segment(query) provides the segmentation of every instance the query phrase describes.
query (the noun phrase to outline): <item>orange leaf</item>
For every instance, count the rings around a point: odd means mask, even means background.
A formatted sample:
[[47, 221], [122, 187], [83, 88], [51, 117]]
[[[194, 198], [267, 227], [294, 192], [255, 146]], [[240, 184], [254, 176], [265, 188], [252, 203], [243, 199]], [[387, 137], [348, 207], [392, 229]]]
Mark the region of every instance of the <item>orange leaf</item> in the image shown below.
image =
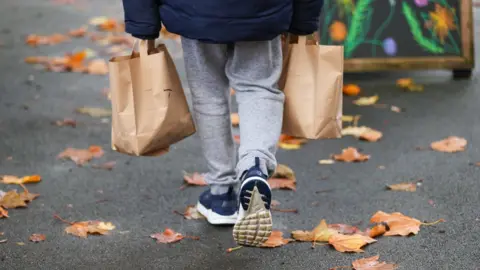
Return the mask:
[[295, 175], [292, 169], [287, 166], [279, 163], [275, 171], [270, 179], [268, 179], [268, 182], [272, 190], [273, 189], [287, 189], [296, 190], [296, 180]]
[[95, 164], [91, 166], [94, 168], [108, 170], [113, 170], [114, 166], [115, 168], [116, 162], [117, 161], [110, 161], [99, 165]]
[[358, 85], [354, 84], [346, 84], [348, 85], [344, 85], [343, 89], [343, 93], [346, 95], [351, 96], [357, 96], [361, 91], [360, 87]]
[[9, 217], [8, 215], [8, 211], [3, 208], [0, 206], [0, 218], [4, 218], [4, 217], [8, 218]]
[[338, 233], [343, 234], [347, 234], [345, 235], [360, 233], [360, 231], [357, 227], [345, 224], [330, 224], [329, 223], [328, 228], [334, 230]]
[[108, 222], [94, 221], [84, 221], [80, 222], [76, 222], [65, 228], [65, 232], [82, 238], [87, 238], [88, 234], [95, 234], [104, 235], [108, 234], [111, 230], [115, 229], [115, 227], [112, 223]]
[[199, 213], [195, 205], [189, 205], [185, 210], [183, 215], [185, 218], [186, 219], [190, 220], [205, 219], [205, 217]]
[[83, 165], [88, 162], [95, 157], [96, 158], [103, 156], [104, 152], [100, 146], [90, 146], [89, 149], [84, 149], [68, 148], [66, 149], [56, 157], [59, 159], [63, 159], [67, 158], [72, 160], [73, 161], [78, 165]]
[[464, 151], [466, 146], [467, 146], [467, 140], [463, 138], [455, 136], [450, 136], [443, 140], [438, 141], [434, 142], [431, 143], [431, 148], [436, 151], [443, 152], [453, 153], [454, 152]]
[[334, 159], [338, 161], [351, 162], [362, 162], [368, 160], [370, 157], [370, 155], [366, 155], [359, 153], [357, 149], [352, 147], [348, 147], [348, 148], [342, 150], [342, 154], [334, 155]]
[[77, 124], [77, 123], [74, 119], [66, 118], [62, 120], [58, 120], [54, 122], [55, 125], [60, 127], [65, 126], [69, 126], [75, 128]]
[[36, 183], [41, 181], [41, 176], [39, 175], [23, 176], [25, 177], [20, 178], [16, 176], [8, 175], [0, 176], [1, 180], [0, 182], [6, 184], [21, 184], [32, 183]]
[[232, 113], [231, 116], [231, 122], [232, 126], [239, 126], [240, 123], [238, 122], [240, 121], [238, 113]]
[[162, 233], [156, 233], [151, 235], [151, 238], [153, 238], [157, 240], [157, 243], [172, 243], [177, 242], [183, 239], [185, 237], [181, 234], [176, 232], [169, 228], [166, 228], [164, 232]]
[[375, 142], [379, 140], [383, 136], [382, 132], [373, 129], [365, 126], [359, 126], [361, 127], [355, 126], [350, 126], [342, 129], [342, 135], [351, 135], [364, 140], [371, 142]]
[[361, 249], [364, 245], [376, 242], [376, 240], [367, 236], [357, 234], [349, 235], [335, 234], [330, 237], [328, 241], [337, 251], [344, 252], [358, 252], [356, 253], [365, 252]]
[[17, 191], [16, 190], [12, 190], [7, 192], [2, 195], [0, 195], [0, 207], [6, 208], [7, 209], [23, 207], [27, 207], [27, 202], [29, 202], [33, 200], [39, 196], [40, 195], [36, 194], [29, 193], [27, 189], [26, 189], [21, 193], [17, 193]]
[[386, 186], [391, 190], [396, 191], [398, 191], [415, 192], [417, 187], [417, 183], [409, 182], [406, 182], [402, 183], [390, 185]]
[[422, 222], [416, 219], [409, 217], [397, 212], [390, 214], [380, 211], [379, 211], [373, 215], [370, 222], [375, 223], [384, 223], [388, 225], [389, 229], [384, 235], [387, 236], [392, 236], [396, 235], [405, 236], [412, 234], [416, 235], [419, 232]]
[[55, 45], [66, 41], [69, 40], [68, 36], [62, 35], [64, 34], [55, 33], [55, 34], [48, 36], [43, 36], [32, 34], [27, 36], [25, 42], [29, 45], [33, 47], [35, 47], [39, 45]]
[[43, 234], [32, 234], [29, 239], [30, 241], [35, 242], [41, 242], [46, 240], [46, 236]]
[[397, 269], [398, 266], [394, 264], [390, 263], [383, 262], [379, 262], [379, 255], [371, 257], [359, 259], [352, 262], [352, 265], [355, 270], [392, 270]]
[[184, 172], [184, 180], [187, 184], [191, 185], [204, 186], [208, 184], [205, 182], [204, 175], [203, 175], [199, 173], [195, 172], [192, 174], [191, 174]]
[[32, 57], [27, 57], [24, 59], [25, 63], [30, 64], [44, 64], [48, 62], [49, 60], [49, 58], [48, 57], [38, 56], [30, 56]]
[[324, 219], [311, 231], [302, 231], [300, 230], [292, 231], [292, 237], [296, 240], [300, 241], [315, 242], [319, 241], [322, 242], [327, 242], [332, 235], [337, 234], [337, 232], [333, 229], [328, 228], [328, 226], [325, 220]]
[[294, 240], [292, 239], [284, 239], [283, 236], [283, 232], [279, 231], [272, 231], [271, 234], [267, 240], [267, 241], [263, 243], [261, 247], [265, 247], [272, 248], [282, 246], [287, 244], [292, 241]]
[[359, 138], [370, 142], [375, 142], [382, 138], [383, 135], [382, 132], [376, 130], [370, 129], [365, 132], [361, 134]]
[[283, 149], [288, 150], [293, 150], [300, 149], [302, 145], [306, 143], [308, 141], [305, 139], [297, 138], [284, 134], [282, 134], [279, 139], [279, 141], [278, 146]]
[[95, 145], [93, 145], [88, 148], [88, 150], [91, 154], [92, 152], [93, 157], [98, 158], [102, 157], [104, 155], [104, 151], [103, 151], [102, 147]]
[[371, 237], [374, 238], [378, 236], [383, 235], [387, 230], [387, 226], [383, 223], [381, 223], [376, 225], [370, 229], [367, 229], [366, 234]]
[[87, 26], [83, 26], [77, 29], [73, 29], [68, 32], [69, 36], [74, 37], [84, 37], [86, 35], [88, 27]]

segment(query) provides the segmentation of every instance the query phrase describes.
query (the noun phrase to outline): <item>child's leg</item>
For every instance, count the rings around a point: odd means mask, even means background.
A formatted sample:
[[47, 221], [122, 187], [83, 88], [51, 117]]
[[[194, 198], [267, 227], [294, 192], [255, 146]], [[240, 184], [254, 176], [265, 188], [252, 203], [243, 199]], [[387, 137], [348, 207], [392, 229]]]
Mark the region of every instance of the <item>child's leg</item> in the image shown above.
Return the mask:
[[280, 36], [270, 41], [252, 42], [239, 42], [235, 44], [234, 51], [227, 64], [226, 71], [231, 86], [236, 92], [236, 98], [239, 106], [240, 126], [240, 135], [239, 162], [237, 166], [237, 172], [238, 176], [255, 165], [255, 157], [260, 157], [260, 166], [264, 174], [271, 174], [277, 166], [275, 155], [282, 125], [284, 100], [284, 95], [277, 84], [282, 71], [282, 53]]
[[229, 187], [236, 183], [236, 175], [235, 171], [236, 159], [235, 147], [233, 142], [230, 118], [230, 96], [228, 79], [225, 75], [225, 68], [227, 60], [227, 45], [217, 44], [209, 44], [185, 38], [182, 38], [182, 44], [186, 69], [188, 80], [192, 95], [193, 107], [193, 114], [195, 119], [197, 131], [200, 137], [205, 158], [208, 164], [208, 172], [205, 179], [210, 186], [212, 195], [228, 193]]

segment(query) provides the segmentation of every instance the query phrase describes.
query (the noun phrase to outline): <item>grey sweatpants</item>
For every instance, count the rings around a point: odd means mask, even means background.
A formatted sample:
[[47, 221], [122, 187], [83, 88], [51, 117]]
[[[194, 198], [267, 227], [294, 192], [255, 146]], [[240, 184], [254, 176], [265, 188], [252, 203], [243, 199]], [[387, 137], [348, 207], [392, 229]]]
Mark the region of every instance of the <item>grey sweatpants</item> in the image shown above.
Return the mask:
[[[237, 184], [240, 174], [254, 165], [255, 157], [260, 157], [262, 171], [266, 174], [275, 170], [277, 164], [275, 156], [277, 144], [281, 131], [283, 111], [284, 95], [277, 87], [282, 68], [282, 55], [280, 38], [278, 37], [270, 41], [246, 42], [238, 42], [234, 44], [211, 44], [185, 38], [181, 38], [188, 81], [191, 90], [193, 102], [193, 113], [198, 133], [201, 139], [203, 152], [208, 164], [208, 171], [205, 177], [206, 181], [210, 186], [212, 194], [220, 194], [226, 192], [230, 186]], [[236, 99], [238, 103], [240, 120], [240, 136], [239, 159], [238, 164], [232, 133], [230, 114], [230, 87], [236, 91]]]

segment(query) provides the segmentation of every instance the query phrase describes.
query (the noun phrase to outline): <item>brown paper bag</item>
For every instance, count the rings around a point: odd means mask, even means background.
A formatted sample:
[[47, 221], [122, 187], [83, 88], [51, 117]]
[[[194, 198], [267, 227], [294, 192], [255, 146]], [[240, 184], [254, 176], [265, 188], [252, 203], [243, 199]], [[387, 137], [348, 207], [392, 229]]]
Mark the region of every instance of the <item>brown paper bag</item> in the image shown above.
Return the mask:
[[113, 57], [109, 63], [109, 68], [112, 108], [112, 149], [122, 153], [139, 156], [153, 156], [165, 153], [171, 145], [193, 134], [195, 129], [185, 96], [175, 65], [164, 44], [160, 44], [153, 53], [149, 55], [146, 41], [139, 41], [139, 53], [134, 53], [130, 56]]
[[290, 36], [288, 36], [284, 44], [284, 64], [282, 76], [279, 82], [279, 86], [285, 92], [285, 102], [283, 124], [283, 133], [292, 136], [310, 139], [331, 138], [341, 137], [342, 122], [341, 118], [342, 114], [343, 58], [344, 53], [343, 46], [330, 46], [318, 45], [315, 41], [307, 40], [307, 36], [298, 36], [298, 44], [290, 44]]

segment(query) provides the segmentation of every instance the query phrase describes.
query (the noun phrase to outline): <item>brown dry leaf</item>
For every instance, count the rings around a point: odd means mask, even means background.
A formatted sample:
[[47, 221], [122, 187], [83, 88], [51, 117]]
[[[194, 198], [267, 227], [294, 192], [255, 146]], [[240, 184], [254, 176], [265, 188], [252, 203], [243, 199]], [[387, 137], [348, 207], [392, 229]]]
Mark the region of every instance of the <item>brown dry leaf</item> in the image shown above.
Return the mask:
[[275, 231], [272, 231], [270, 236], [269, 237], [266, 242], [263, 243], [261, 247], [272, 248], [282, 246], [287, 244], [292, 241], [295, 241], [292, 239], [284, 239], [283, 236], [283, 232], [274, 230]]
[[79, 37], [84, 37], [86, 35], [88, 28], [88, 26], [82, 26], [82, 27], [75, 29], [70, 30], [68, 33], [69, 36], [78, 38]]
[[324, 160], [320, 160], [317, 162], [321, 165], [330, 165], [335, 163], [335, 161], [331, 159], [322, 159]]
[[76, 53], [71, 54], [67, 54], [63, 57], [57, 57], [49, 59], [45, 64], [46, 68], [51, 71], [56, 72], [63, 72], [67, 71], [72, 72], [85, 72], [86, 68], [83, 61], [87, 58], [88, 54], [88, 50], [83, 50]]
[[8, 215], [8, 211], [3, 208], [0, 206], [0, 218], [4, 218], [4, 217], [8, 218], [9, 217]]
[[87, 238], [88, 234], [94, 234], [107, 235], [111, 230], [115, 229], [115, 227], [111, 222], [91, 221], [83, 221], [81, 222], [77, 222], [73, 223], [65, 229], [65, 232], [82, 238]]
[[104, 75], [108, 74], [108, 66], [105, 60], [101, 59], [97, 59], [90, 61], [87, 67], [87, 73], [94, 75]]
[[192, 174], [185, 172], [184, 173], [184, 177], [183, 177], [185, 182], [190, 185], [203, 186], [207, 185], [206, 181], [205, 183], [204, 175], [197, 172], [192, 173]]
[[184, 219], [192, 220], [205, 219], [205, 217], [199, 213], [195, 205], [189, 205], [185, 210], [183, 214], [183, 216], [186, 218]]
[[454, 152], [464, 151], [466, 146], [467, 146], [467, 140], [463, 138], [455, 136], [450, 136], [446, 138], [446, 139], [434, 142], [431, 143], [431, 148], [436, 151], [443, 152], [453, 153]]
[[331, 244], [337, 251], [344, 252], [358, 252], [356, 253], [365, 252], [361, 249], [364, 245], [376, 242], [376, 240], [367, 236], [356, 234], [351, 235], [333, 234], [328, 240], [329, 244]]
[[371, 142], [375, 142], [382, 138], [383, 135], [382, 132], [376, 130], [365, 126], [355, 127], [357, 126], [350, 126], [342, 129], [342, 134], [343, 136], [347, 135], [351, 135], [364, 140]]
[[271, 203], [271, 207], [275, 207], [280, 205], [281, 203], [277, 200], [272, 200]]
[[65, 126], [69, 126], [74, 128], [78, 125], [77, 124], [76, 120], [68, 118], [66, 118], [62, 120], [58, 120], [52, 123], [55, 124], [57, 126], [61, 127]]
[[287, 189], [296, 190], [296, 179], [295, 174], [293, 170], [287, 166], [283, 164], [278, 164], [278, 165], [275, 171], [270, 179], [268, 179], [268, 182], [272, 190], [273, 189]]
[[90, 146], [89, 149], [84, 149], [68, 148], [66, 149], [56, 157], [59, 159], [63, 159], [67, 158], [70, 159], [76, 163], [76, 164], [81, 166], [88, 162], [92, 159], [101, 157], [104, 153], [103, 149], [99, 146]]
[[327, 242], [330, 237], [335, 234], [337, 234], [337, 231], [328, 227], [326, 220], [323, 219], [312, 231], [302, 231], [300, 230], [292, 231], [292, 237], [296, 240], [300, 241], [315, 242], [319, 241], [320, 242]]
[[111, 110], [103, 108], [87, 107], [76, 108], [76, 112], [83, 114], [86, 114], [92, 117], [99, 118], [111, 116], [112, 113]]
[[352, 265], [355, 270], [393, 270], [397, 269], [398, 266], [396, 264], [383, 262], [379, 262], [379, 255], [371, 257], [359, 259], [352, 262]]
[[27, 202], [29, 202], [33, 200], [39, 196], [38, 194], [29, 193], [27, 189], [25, 187], [23, 193], [17, 193], [17, 191], [15, 190], [11, 190], [5, 193], [0, 196], [0, 207], [2, 207], [8, 209], [23, 207], [27, 207]]
[[366, 230], [365, 235], [367, 235], [371, 237], [372, 238], [374, 238], [381, 235], [385, 234], [385, 233], [387, 230], [388, 229], [386, 224], [384, 223], [379, 223], [381, 224], [376, 224], [375, 226], [371, 228]]
[[295, 150], [300, 149], [302, 145], [306, 143], [307, 141], [306, 139], [296, 138], [285, 134], [281, 134], [278, 145], [281, 148], [287, 150]]
[[49, 57], [39, 56], [30, 56], [32, 57], [27, 57], [24, 59], [25, 63], [30, 64], [44, 64], [48, 62], [49, 61]]
[[397, 212], [390, 214], [380, 211], [379, 211], [373, 215], [370, 222], [375, 223], [383, 223], [387, 224], [389, 229], [384, 235], [387, 236], [392, 236], [396, 235], [405, 236], [412, 234], [416, 235], [419, 231], [422, 224], [422, 222], [416, 219], [409, 217]]
[[395, 191], [402, 191], [411, 192], [415, 192], [417, 187], [417, 183], [411, 182], [403, 182], [403, 183], [388, 185], [388, 189]]
[[375, 96], [366, 97], [362, 97], [352, 102], [356, 105], [359, 106], [369, 106], [374, 104], [378, 101], [379, 97], [378, 95], [373, 95]]
[[30, 241], [33, 242], [41, 242], [46, 240], [46, 236], [43, 234], [32, 234], [29, 238]]
[[156, 233], [151, 235], [151, 238], [153, 238], [157, 240], [157, 243], [172, 243], [177, 242], [183, 239], [184, 237], [182, 234], [178, 233], [173, 230], [167, 227], [163, 233]]
[[16, 176], [8, 175], [3, 175], [5, 176], [0, 176], [1, 180], [0, 182], [6, 184], [19, 184], [36, 183], [41, 181], [41, 176], [39, 175], [35, 175], [25, 176], [21, 178], [20, 178]]
[[69, 40], [69, 37], [62, 34], [57, 33], [47, 36], [43, 36], [34, 34], [28, 35], [25, 40], [26, 44], [32, 46], [32, 47], [36, 47], [40, 45], [55, 45]]
[[359, 233], [362, 232], [357, 227], [345, 224], [330, 224], [329, 223], [328, 228], [334, 230], [338, 233], [347, 235]]
[[370, 157], [370, 155], [367, 155], [359, 153], [357, 149], [353, 147], [349, 147], [347, 148], [342, 150], [342, 154], [334, 155], [334, 159], [338, 161], [351, 162], [360, 162], [367, 161]]
[[122, 26], [117, 20], [110, 18], [104, 18], [104, 20], [102, 21], [98, 21], [100, 22], [96, 25], [98, 29], [102, 31], [112, 32], [121, 31], [119, 30], [123, 27]]
[[93, 164], [92, 167], [94, 168], [108, 170], [113, 170], [113, 169], [116, 165], [116, 161], [108, 161], [110, 162], [106, 162], [101, 164]]
[[239, 126], [240, 122], [239, 116], [238, 113], [232, 113], [231, 116], [231, 122], [232, 126]]
[[412, 78], [402, 78], [397, 80], [396, 85], [401, 88], [407, 91], [416, 92], [420, 92], [424, 90], [424, 89], [423, 85], [417, 84], [416, 84]]

